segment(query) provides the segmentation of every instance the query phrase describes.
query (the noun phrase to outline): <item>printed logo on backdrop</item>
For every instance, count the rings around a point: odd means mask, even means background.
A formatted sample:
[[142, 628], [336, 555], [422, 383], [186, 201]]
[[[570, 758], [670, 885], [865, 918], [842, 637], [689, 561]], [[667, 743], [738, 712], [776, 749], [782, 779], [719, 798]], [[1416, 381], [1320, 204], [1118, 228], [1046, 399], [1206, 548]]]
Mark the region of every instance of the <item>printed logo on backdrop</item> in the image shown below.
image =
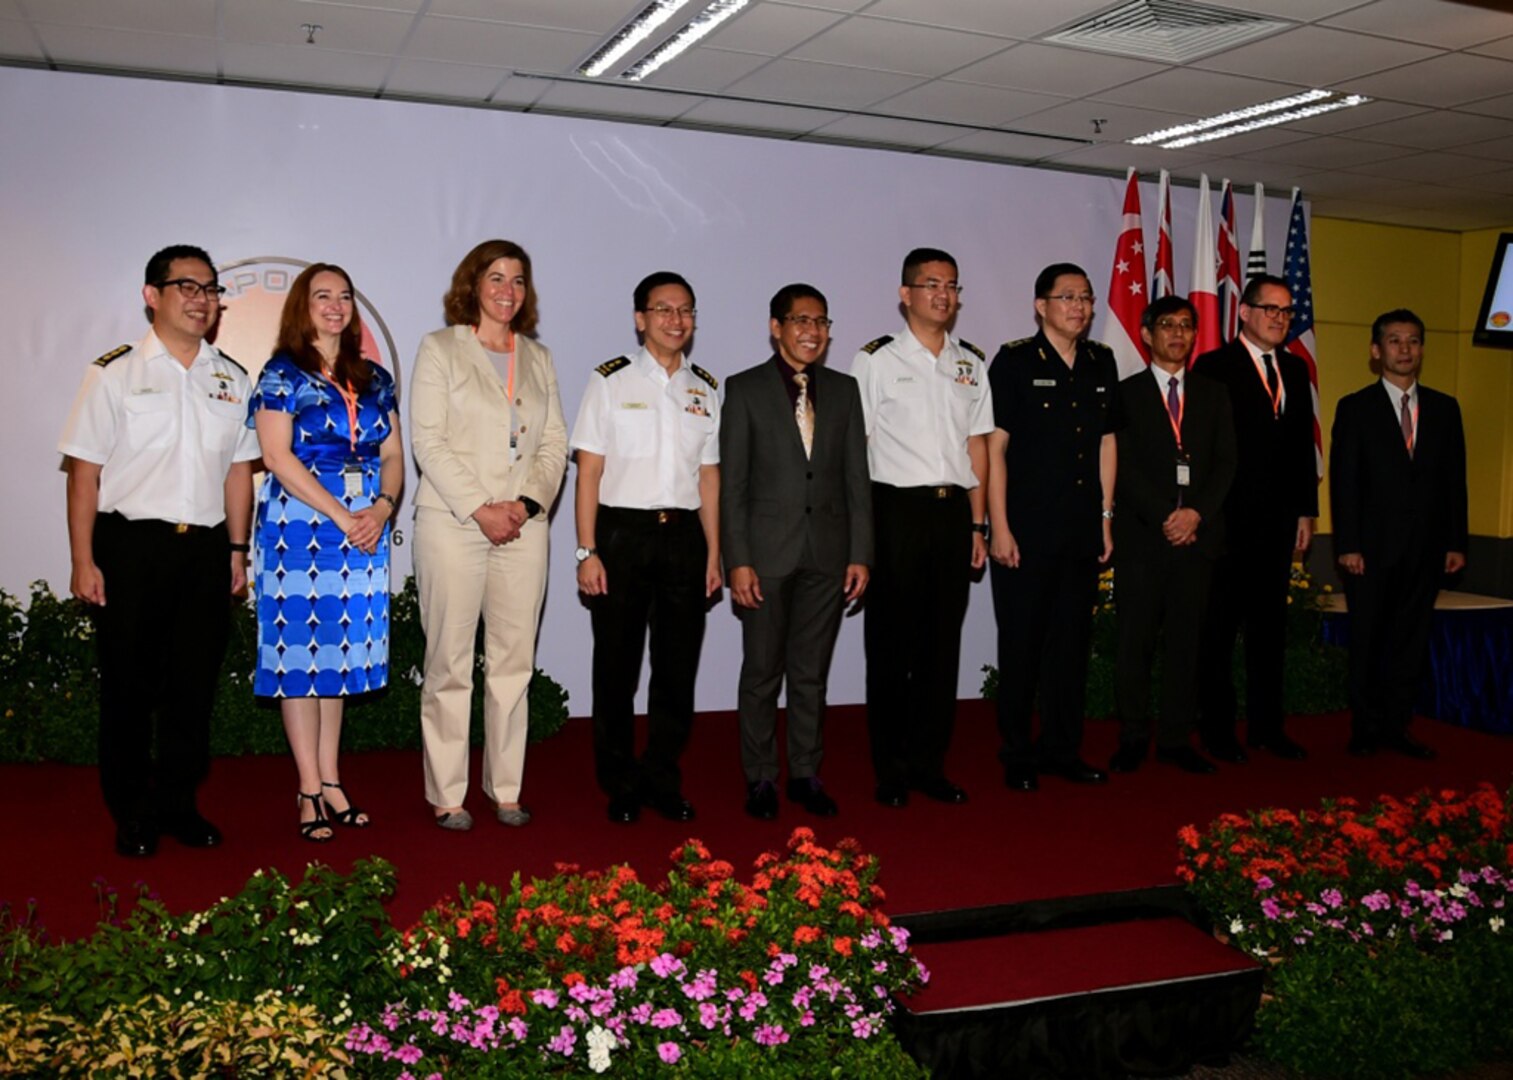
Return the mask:
[[[305, 268], [312, 265], [309, 261], [277, 256], [265, 256], [239, 260], [220, 267], [219, 282], [225, 288], [220, 319], [213, 338], [213, 343], [241, 364], [255, 383], [276, 344], [281, 311], [292, 283]], [[397, 398], [402, 384], [397, 351], [387, 325], [372, 303], [358, 290], [355, 297], [363, 325], [362, 354], [386, 368], [394, 377]], [[396, 521], [391, 541], [397, 548], [405, 541]]]

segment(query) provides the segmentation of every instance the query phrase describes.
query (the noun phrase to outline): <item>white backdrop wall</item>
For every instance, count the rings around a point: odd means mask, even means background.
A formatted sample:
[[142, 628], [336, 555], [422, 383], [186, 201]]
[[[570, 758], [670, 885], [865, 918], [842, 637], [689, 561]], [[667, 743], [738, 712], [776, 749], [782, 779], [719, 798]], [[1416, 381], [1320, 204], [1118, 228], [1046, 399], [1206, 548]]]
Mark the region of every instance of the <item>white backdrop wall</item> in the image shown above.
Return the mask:
[[[1106, 291], [1125, 185], [1119, 180], [906, 154], [565, 118], [339, 97], [0, 68], [0, 294], [6, 299], [0, 346], [6, 392], [0, 400], [0, 450], [8, 524], [0, 560], [0, 587], [17, 593], [38, 577], [66, 592], [69, 576], [63, 486], [55, 445], [83, 369], [96, 356], [145, 332], [138, 290], [147, 256], [169, 242], [199, 243], [223, 266], [258, 257], [342, 263], [392, 337], [403, 386], [420, 336], [443, 324], [440, 301], [457, 260], [477, 241], [497, 235], [516, 240], [532, 254], [542, 316], [539, 338], [554, 351], [569, 426], [594, 365], [635, 347], [631, 288], [652, 269], [677, 269], [694, 283], [700, 315], [692, 359], [722, 378], [768, 357], [766, 302], [788, 281], [806, 280], [827, 293], [835, 323], [830, 363], [846, 371], [858, 346], [901, 325], [896, 290], [902, 255], [916, 245], [944, 247], [958, 258], [965, 293], [956, 331], [991, 354], [1000, 342], [1033, 333], [1032, 282], [1042, 265], [1067, 259], [1085, 266], [1099, 295]], [[552, 570], [537, 662], [568, 687], [575, 716], [589, 710], [589, 619], [574, 589], [571, 469], [552, 524]], [[700, 710], [734, 709], [741, 639], [727, 598], [710, 616], [697, 699]], [[964, 634], [959, 693], [977, 696], [982, 665], [994, 659], [995, 628], [986, 582], [975, 586]], [[856, 703], [865, 697], [860, 617], [844, 625], [832, 676], [831, 701]], [[1179, 290], [1188, 280], [1196, 191], [1178, 188], [1173, 197]], [[1265, 207], [1272, 268], [1279, 267], [1287, 225], [1285, 197]], [[1154, 250], [1156, 189], [1142, 184], [1149, 252]], [[1239, 236], [1250, 235], [1251, 198], [1238, 197]], [[254, 372], [266, 357], [241, 353], [221, 342]], [[242, 333], [235, 304], [227, 313], [227, 336]], [[408, 573], [408, 548], [400, 548], [397, 579]]]

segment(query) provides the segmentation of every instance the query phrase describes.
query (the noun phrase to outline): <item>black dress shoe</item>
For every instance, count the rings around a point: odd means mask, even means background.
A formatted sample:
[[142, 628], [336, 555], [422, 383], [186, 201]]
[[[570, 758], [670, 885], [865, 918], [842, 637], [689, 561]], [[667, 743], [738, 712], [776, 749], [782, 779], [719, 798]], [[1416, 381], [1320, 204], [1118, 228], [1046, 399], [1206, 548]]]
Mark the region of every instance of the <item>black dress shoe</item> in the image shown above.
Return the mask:
[[959, 786], [942, 777], [936, 777], [919, 782], [915, 786], [920, 793], [933, 800], [947, 804], [956, 805], [965, 804], [968, 800], [967, 793]]
[[1425, 761], [1434, 760], [1437, 756], [1437, 752], [1432, 748], [1412, 738], [1405, 733], [1400, 732], [1380, 737], [1379, 745], [1384, 749], [1416, 759]]
[[1248, 756], [1245, 750], [1235, 738], [1231, 737], [1227, 739], [1202, 740], [1204, 750], [1210, 758], [1231, 764], [1245, 764], [1248, 760]]
[[674, 791], [653, 793], [643, 796], [642, 802], [668, 820], [679, 822], [686, 822], [695, 819], [695, 809], [680, 793]]
[[902, 783], [879, 783], [875, 792], [875, 801], [884, 806], [892, 808], [903, 808], [908, 804], [909, 796], [907, 788]]
[[810, 814], [825, 817], [835, 816], [838, 812], [838, 807], [834, 800], [826, 793], [818, 777], [810, 777], [789, 779], [786, 793], [789, 800], [798, 803]]
[[1100, 784], [1106, 782], [1108, 778], [1107, 773], [1092, 766], [1076, 757], [1067, 760], [1042, 763], [1041, 772], [1055, 775], [1074, 783], [1091, 784]]
[[607, 815], [611, 822], [626, 824], [633, 823], [638, 820], [640, 812], [640, 801], [634, 794], [621, 794], [613, 797], [609, 800]]
[[1138, 770], [1146, 755], [1146, 750], [1143, 745], [1131, 743], [1122, 743], [1111, 758], [1109, 765], [1109, 771], [1113, 773], [1132, 773]]
[[1308, 755], [1306, 749], [1283, 734], [1279, 733], [1252, 740], [1248, 738], [1247, 743], [1252, 749], [1263, 749], [1280, 758], [1287, 760], [1297, 761], [1306, 759]]
[[136, 821], [128, 821], [118, 825], [115, 841], [115, 849], [119, 855], [131, 858], [149, 857], [156, 853], [158, 838], [155, 829], [144, 823]]
[[748, 782], [745, 812], [752, 817], [763, 820], [772, 820], [778, 815], [778, 798], [774, 783], [769, 780]]
[[1005, 787], [1011, 790], [1029, 792], [1036, 791], [1039, 787], [1036, 767], [1030, 764], [1010, 764], [1005, 766], [1004, 773], [1004, 779]]
[[1175, 766], [1186, 772], [1199, 775], [1204, 775], [1216, 773], [1218, 768], [1189, 745], [1166, 749], [1158, 748], [1155, 755], [1158, 762]]
[[1370, 735], [1353, 733], [1348, 741], [1346, 749], [1349, 755], [1360, 758], [1366, 758], [1376, 755], [1380, 747], [1376, 738]]
[[184, 846], [196, 848], [208, 848], [220, 845], [223, 838], [218, 828], [207, 820], [196, 811], [191, 811], [164, 819], [161, 831], [172, 837]]

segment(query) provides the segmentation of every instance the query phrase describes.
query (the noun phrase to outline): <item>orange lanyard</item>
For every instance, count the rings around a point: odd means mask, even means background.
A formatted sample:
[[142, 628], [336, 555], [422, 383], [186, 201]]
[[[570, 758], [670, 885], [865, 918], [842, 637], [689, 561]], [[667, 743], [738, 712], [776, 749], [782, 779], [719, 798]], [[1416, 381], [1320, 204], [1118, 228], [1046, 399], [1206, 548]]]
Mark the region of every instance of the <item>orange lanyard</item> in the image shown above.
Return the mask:
[[324, 375], [327, 380], [342, 398], [345, 403], [349, 421], [350, 444], [354, 459], [357, 455], [358, 407], [358, 395], [349, 382], [345, 390], [331, 376]]
[[1163, 403], [1165, 411], [1172, 428], [1178, 451], [1182, 453], [1182, 420], [1185, 413], [1185, 386], [1178, 382], [1178, 411], [1176, 417], [1172, 416], [1169, 406]]

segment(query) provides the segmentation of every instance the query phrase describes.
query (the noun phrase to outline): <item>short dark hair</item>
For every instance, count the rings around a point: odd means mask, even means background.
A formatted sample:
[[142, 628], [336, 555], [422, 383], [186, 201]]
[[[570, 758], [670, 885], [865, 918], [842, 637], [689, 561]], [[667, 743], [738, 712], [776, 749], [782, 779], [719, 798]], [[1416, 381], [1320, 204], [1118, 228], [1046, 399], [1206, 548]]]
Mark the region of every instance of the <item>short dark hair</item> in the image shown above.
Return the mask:
[[954, 272], [959, 273], [959, 267], [954, 257], [947, 252], [936, 248], [920, 247], [910, 251], [903, 261], [901, 273], [901, 284], [906, 285], [913, 284], [911, 279], [916, 271], [925, 264], [933, 262], [943, 262], [949, 264]]
[[781, 321], [790, 313], [797, 300], [806, 298], [817, 300], [828, 313], [828, 303], [825, 297], [817, 288], [805, 283], [792, 283], [781, 288], [771, 299], [769, 309], [771, 319]]
[[1091, 288], [1091, 280], [1086, 271], [1076, 264], [1068, 262], [1050, 264], [1040, 272], [1035, 280], [1034, 293], [1036, 299], [1043, 299], [1048, 297], [1057, 280], [1062, 276], [1073, 275], [1079, 276], [1088, 281]]
[[522, 247], [510, 240], [493, 239], [480, 242], [462, 260], [455, 269], [450, 287], [442, 300], [447, 325], [476, 325], [480, 318], [478, 286], [488, 269], [499, 259], [513, 259], [520, 262], [525, 280], [525, 296], [511, 319], [510, 329], [527, 337], [534, 336], [538, 323], [539, 313], [530, 257]]
[[645, 311], [651, 294], [655, 289], [669, 285], [677, 285], [687, 290], [692, 304], [696, 307], [696, 298], [693, 288], [683, 276], [675, 272], [663, 270], [649, 274], [638, 283], [633, 294], [634, 311], [641, 312]]
[[144, 285], [156, 286], [166, 279], [173, 261], [180, 259], [196, 259], [202, 261], [211, 268], [212, 275], [218, 277], [217, 268], [206, 251], [199, 246], [184, 244], [176, 244], [163, 248], [152, 256], [146, 265], [144, 277]]
[[1158, 320], [1184, 310], [1190, 315], [1195, 327], [1198, 323], [1198, 315], [1195, 307], [1188, 299], [1173, 294], [1161, 297], [1151, 302], [1144, 310], [1141, 317], [1141, 327], [1147, 330], [1153, 330]]
[[1254, 306], [1259, 298], [1261, 290], [1268, 286], [1276, 286], [1288, 291], [1290, 296], [1291, 290], [1286, 280], [1275, 275], [1262, 273], [1255, 275], [1248, 280], [1243, 290], [1240, 302], [1248, 306]]
[[1381, 314], [1374, 320], [1371, 330], [1371, 340], [1373, 344], [1378, 345], [1382, 343], [1386, 326], [1397, 323], [1407, 323], [1416, 327], [1420, 340], [1425, 335], [1425, 325], [1420, 317], [1410, 310], [1405, 308], [1399, 308]]

